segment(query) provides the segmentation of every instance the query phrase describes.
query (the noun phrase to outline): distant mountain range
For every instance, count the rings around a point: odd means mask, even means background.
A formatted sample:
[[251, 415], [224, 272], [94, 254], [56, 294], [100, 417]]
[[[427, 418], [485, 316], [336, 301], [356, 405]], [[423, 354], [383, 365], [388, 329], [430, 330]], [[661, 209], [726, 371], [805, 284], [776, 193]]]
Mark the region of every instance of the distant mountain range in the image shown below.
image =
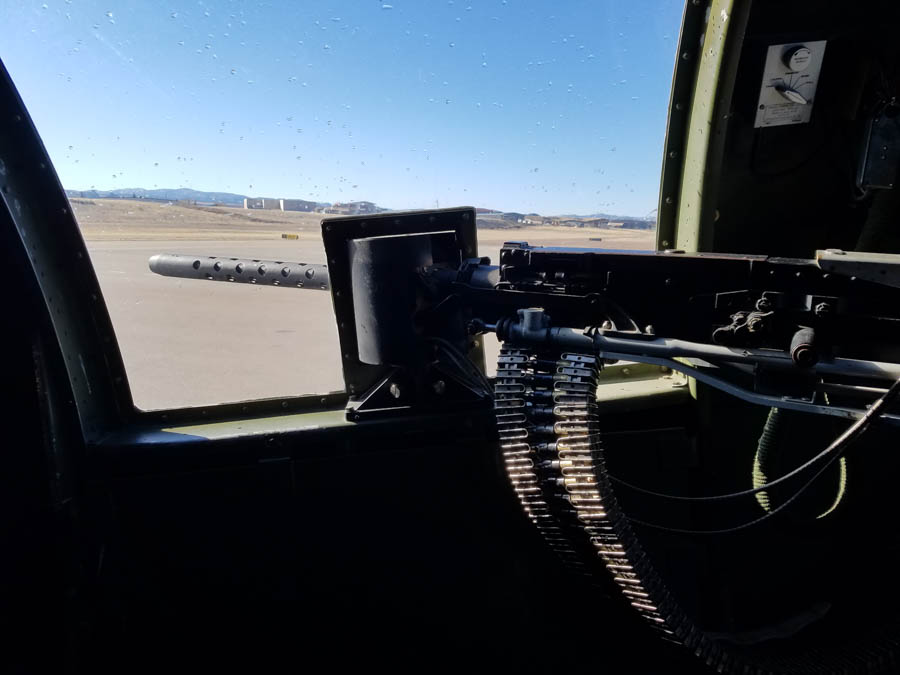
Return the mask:
[[623, 215], [604, 213], [593, 213], [584, 215], [574, 214], [554, 214], [554, 217], [565, 218], [571, 217], [574, 218], [605, 218], [612, 222], [631, 221], [638, 221], [655, 222], [655, 217]]
[[[200, 191], [187, 188], [167, 189], [122, 188], [113, 190], [66, 190], [67, 196], [71, 198], [122, 199], [148, 199], [164, 201], [170, 200], [174, 201], [185, 200], [204, 203], [242, 206], [247, 195], [225, 192]], [[612, 221], [631, 221], [652, 220], [645, 217], [624, 216], [601, 213], [595, 213], [587, 216], [572, 214], [553, 214], [553, 217], [570, 217], [574, 218], [597, 217], [605, 217]], [[503, 212], [485, 208], [479, 208], [480, 215], [499, 214]], [[319, 202], [319, 206], [331, 206], [331, 204]]]
[[175, 201], [183, 200], [234, 205], [242, 205], [246, 195], [224, 192], [215, 192], [199, 191], [187, 188], [167, 189], [124, 188], [113, 190], [66, 190], [67, 196], [79, 198], [136, 199], [171, 200]]

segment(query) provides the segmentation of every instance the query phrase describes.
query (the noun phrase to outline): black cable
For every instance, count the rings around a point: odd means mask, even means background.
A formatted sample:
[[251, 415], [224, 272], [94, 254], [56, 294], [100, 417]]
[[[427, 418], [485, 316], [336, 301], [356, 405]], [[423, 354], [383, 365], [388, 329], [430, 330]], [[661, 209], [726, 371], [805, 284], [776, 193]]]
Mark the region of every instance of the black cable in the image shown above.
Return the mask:
[[[694, 535], [719, 535], [737, 532], [762, 523], [775, 516], [786, 508], [797, 499], [836, 461], [842, 456], [842, 452], [835, 454], [805, 483], [789, 498], [783, 503], [771, 511], [759, 517], [732, 527], [707, 530], [700, 530], [670, 527], [628, 517], [629, 521], [637, 525], [672, 533]], [[882, 413], [883, 409], [894, 401], [900, 392], [900, 380], [896, 380], [883, 396], [870, 407], [868, 411], [839, 437], [833, 445], [839, 442], [843, 448], [859, 438]]]
[[458, 369], [464, 373], [468, 370], [468, 376], [474, 375], [474, 379], [483, 387], [485, 395], [493, 396], [493, 387], [483, 372], [474, 364], [451, 343], [444, 338], [436, 337], [429, 338], [429, 340], [434, 342], [444, 349], [446, 353], [450, 356]]
[[823, 451], [803, 464], [776, 479], [755, 488], [737, 492], [706, 496], [683, 496], [657, 492], [634, 485], [612, 475], [608, 476], [611, 481], [637, 492], [646, 495], [675, 501], [698, 502], [708, 502], [719, 501], [750, 496], [766, 491], [798, 475], [833, 452], [840, 456], [849, 444], [867, 430], [874, 419], [873, 415], [880, 415], [879, 411], [887, 405], [891, 404], [900, 392], [900, 380], [896, 380], [883, 396], [870, 407], [868, 411], [838, 437]]
[[802, 495], [805, 490], [811, 486], [814, 481], [838, 459], [841, 455], [835, 455], [786, 501], [771, 511], [755, 519], [731, 527], [718, 529], [702, 530], [669, 527], [632, 518], [627, 518], [631, 522], [641, 526], [672, 533], [695, 535], [719, 535], [737, 532], [759, 524], [775, 516]]

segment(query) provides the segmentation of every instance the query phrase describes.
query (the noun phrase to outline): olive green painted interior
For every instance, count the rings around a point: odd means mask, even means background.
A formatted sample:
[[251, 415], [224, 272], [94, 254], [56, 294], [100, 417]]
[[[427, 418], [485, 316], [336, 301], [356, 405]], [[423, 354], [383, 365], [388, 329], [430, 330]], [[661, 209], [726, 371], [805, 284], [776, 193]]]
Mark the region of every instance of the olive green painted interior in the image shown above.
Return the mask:
[[[674, 247], [688, 251], [700, 251], [700, 240], [709, 149], [715, 121], [717, 95], [721, 81], [720, 77], [735, 0], [713, 0], [710, 6], [706, 28], [702, 44], [699, 49], [699, 62], [690, 109], [680, 191], [678, 198], [678, 212]], [[694, 58], [689, 45], [682, 45], [681, 58]]]

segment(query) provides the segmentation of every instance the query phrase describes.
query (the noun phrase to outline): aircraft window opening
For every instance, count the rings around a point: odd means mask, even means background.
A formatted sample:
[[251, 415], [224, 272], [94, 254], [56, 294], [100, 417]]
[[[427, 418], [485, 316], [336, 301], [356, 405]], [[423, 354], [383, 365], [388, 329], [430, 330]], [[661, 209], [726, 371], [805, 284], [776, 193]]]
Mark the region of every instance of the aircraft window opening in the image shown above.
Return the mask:
[[[505, 239], [528, 240], [535, 245], [654, 249], [656, 208], [671, 80], [683, 3], [609, 0], [593, 3], [429, 2], [362, 5], [351, 1], [252, 5], [143, 2], [115, 9], [96, 1], [48, 3], [6, 3], [0, 9], [2, 23], [17, 26], [0, 47], [0, 53], [50, 154], [86, 243], [111, 318], [136, 407], [155, 410], [340, 391], [345, 387], [331, 295], [319, 268], [306, 268], [303, 280], [294, 280], [295, 268], [325, 263], [319, 221], [345, 214], [465, 205], [477, 207], [480, 254], [495, 259]], [[157, 253], [189, 255], [198, 279], [166, 278], [150, 271], [148, 260]], [[498, 347], [492, 334], [483, 338], [488, 375], [493, 375]]]

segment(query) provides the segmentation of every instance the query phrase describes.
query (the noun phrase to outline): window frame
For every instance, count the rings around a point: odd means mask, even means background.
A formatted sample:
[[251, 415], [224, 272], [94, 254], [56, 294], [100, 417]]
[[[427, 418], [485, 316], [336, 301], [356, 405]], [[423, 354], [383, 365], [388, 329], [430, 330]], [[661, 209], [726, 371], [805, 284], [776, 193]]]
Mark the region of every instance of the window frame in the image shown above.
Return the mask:
[[[131, 428], [157, 429], [173, 424], [208, 423], [251, 418], [261, 418], [342, 409], [351, 395], [344, 391], [150, 410], [141, 410], [134, 403], [122, 355], [98, 279], [68, 199], [47, 152], [6, 67], [0, 59], [0, 107], [14, 130], [0, 137], [0, 194], [29, 260], [63, 356], [85, 440], [90, 441]], [[680, 31], [663, 147], [657, 228], [657, 248], [670, 248], [677, 228], [678, 201], [684, 170], [681, 149], [688, 131], [688, 115], [700, 59], [684, 56], [688, 47], [694, 50], [706, 28], [708, 17], [706, 3], [685, 2]]]

